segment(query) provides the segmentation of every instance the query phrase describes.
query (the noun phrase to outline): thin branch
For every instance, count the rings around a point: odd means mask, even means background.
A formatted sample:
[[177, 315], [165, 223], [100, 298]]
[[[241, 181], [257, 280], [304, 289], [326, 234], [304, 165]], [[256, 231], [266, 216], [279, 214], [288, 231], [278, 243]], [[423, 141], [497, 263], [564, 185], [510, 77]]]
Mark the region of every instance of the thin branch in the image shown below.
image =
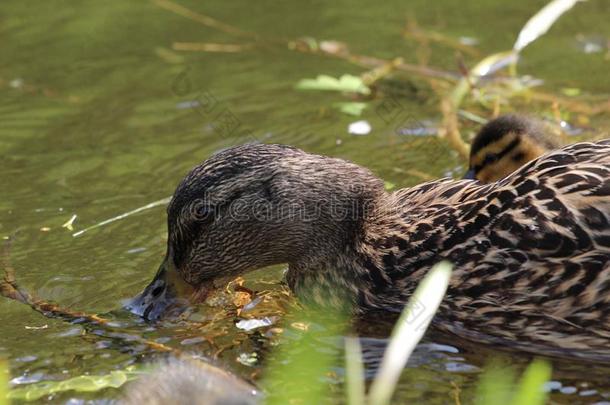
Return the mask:
[[216, 29], [235, 36], [253, 38], [260, 38], [257, 34], [245, 31], [231, 25], [222, 22], [201, 13], [193, 11], [183, 6], [168, 0], [152, 0], [153, 4], [189, 19], [197, 22], [205, 26]]
[[84, 229], [77, 232], [73, 233], [72, 237], [77, 237], [88, 231], [101, 227], [108, 224], [119, 220], [148, 209], [163, 205], [167, 205], [171, 201], [171, 197], [166, 197], [130, 211], [111, 218]]
[[[91, 333], [96, 336], [120, 340], [130, 345], [135, 343], [142, 344], [155, 351], [162, 352], [169, 352], [179, 357], [183, 354], [180, 350], [134, 335], [117, 332], [111, 325], [111, 321], [96, 314], [90, 314], [65, 308], [38, 298], [20, 286], [15, 279], [15, 272], [9, 262], [9, 244], [6, 242], [0, 263], [1, 263], [5, 270], [4, 276], [0, 283], [0, 295], [8, 299], [27, 305], [35, 311], [50, 319], [59, 319], [69, 322], [77, 322], [81, 325], [95, 327], [96, 329]], [[103, 332], [99, 330], [99, 326], [103, 328]]]

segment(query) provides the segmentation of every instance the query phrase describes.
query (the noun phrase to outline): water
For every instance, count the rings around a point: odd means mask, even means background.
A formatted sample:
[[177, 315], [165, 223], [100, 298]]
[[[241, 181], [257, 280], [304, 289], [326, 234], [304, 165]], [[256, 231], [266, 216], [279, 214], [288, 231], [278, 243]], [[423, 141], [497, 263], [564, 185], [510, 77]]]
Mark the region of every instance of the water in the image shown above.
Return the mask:
[[[407, 16], [416, 17], [421, 28], [440, 32], [452, 38], [475, 38], [482, 55], [510, 48], [521, 25], [544, 1], [513, 3], [494, 1], [385, 2], [382, 6], [341, 1], [330, 3], [218, 1], [180, 3], [240, 28], [280, 42], [262, 41], [252, 49], [232, 53], [172, 51], [172, 42], [245, 44], [253, 41], [195, 23], [148, 2], [38, 2], [34, 8], [25, 2], [6, 0], [0, 6], [1, 59], [0, 64], [0, 151], [3, 173], [0, 177], [0, 237], [12, 236], [10, 258], [20, 283], [38, 296], [87, 313], [107, 313], [120, 307], [121, 301], [136, 294], [152, 278], [165, 250], [165, 209], [153, 208], [76, 237], [62, 225], [75, 214], [74, 232], [170, 195], [177, 183], [190, 168], [220, 148], [252, 140], [293, 144], [309, 151], [351, 159], [399, 187], [413, 185], [427, 178], [461, 174], [464, 163], [445, 142], [426, 136], [440, 118], [433, 92], [421, 77], [405, 74], [388, 86], [399, 94], [400, 117], [386, 123], [376, 112], [382, 100], [373, 101], [360, 118], [339, 113], [332, 104], [350, 99], [334, 93], [296, 91], [293, 86], [301, 79], [323, 75], [360, 74], [362, 69], [339, 59], [290, 51], [281, 41], [306, 36], [344, 41], [354, 53], [386, 58], [401, 57], [414, 64], [422, 51], [416, 42], [400, 36]], [[9, 359], [13, 381], [17, 386], [39, 381], [61, 380], [87, 373], [104, 374], [148, 358], [146, 349], [86, 333], [80, 326], [46, 318], [19, 303], [0, 299], [0, 356]], [[559, 96], [565, 87], [604, 101], [610, 92], [607, 52], [584, 52], [583, 40], [609, 37], [608, 2], [592, 1], [578, 5], [553, 28], [550, 33], [525, 51], [519, 70], [544, 80], [544, 91]], [[260, 361], [274, 335], [267, 327], [250, 333], [237, 328], [234, 306], [223, 305], [203, 311], [202, 318], [215, 320], [202, 330], [179, 324], [153, 329], [132, 318], [116, 314], [125, 331], [163, 341], [169, 346], [202, 353], [247, 379], [257, 379], [262, 372]], [[467, 403], [478, 371], [492, 351], [463, 345], [439, 346], [444, 338], [432, 336], [418, 351], [402, 378], [396, 400], [454, 404], [457, 387]], [[593, 373], [590, 366], [557, 364], [553, 398], [558, 402], [593, 403], [610, 397], [603, 373]], [[281, 267], [249, 274], [244, 286], [280, 297]], [[363, 325], [367, 363], [371, 375], [382, 351], [387, 327]], [[456, 72], [455, 51], [441, 44], [431, 44], [429, 65]], [[606, 133], [610, 125], [607, 117], [572, 113], [564, 117], [594, 133]], [[109, 399], [118, 397], [119, 390], [108, 389], [94, 393], [60, 393], [46, 400], [62, 403], [70, 399]], [[359, 118], [369, 120], [373, 131], [365, 136], [348, 135], [347, 126]], [[262, 304], [260, 316], [282, 316], [282, 305]], [[537, 103], [543, 114], [550, 114], [549, 104]], [[529, 360], [512, 354], [511, 360], [520, 364]]]

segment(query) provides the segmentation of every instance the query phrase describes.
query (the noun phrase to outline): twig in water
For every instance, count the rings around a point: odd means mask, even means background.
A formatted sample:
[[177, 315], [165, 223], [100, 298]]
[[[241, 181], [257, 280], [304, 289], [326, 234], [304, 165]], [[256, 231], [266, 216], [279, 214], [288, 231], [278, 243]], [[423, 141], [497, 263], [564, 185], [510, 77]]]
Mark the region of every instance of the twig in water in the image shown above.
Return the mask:
[[209, 52], [232, 53], [241, 52], [245, 50], [251, 49], [255, 46], [251, 44], [227, 44], [211, 43], [189, 42], [175, 42], [172, 44], [172, 48], [177, 51], [188, 51], [205, 52]]
[[258, 38], [258, 35], [253, 33], [247, 32], [228, 24], [219, 21], [211, 17], [191, 10], [174, 2], [167, 0], [151, 0], [154, 4], [160, 7], [209, 27], [237, 36], [243, 37]]
[[37, 312], [48, 318], [55, 319], [60, 319], [69, 322], [78, 322], [79, 324], [97, 327], [103, 327], [103, 331], [97, 329], [90, 332], [95, 336], [124, 341], [130, 345], [135, 343], [142, 344], [156, 351], [165, 352], [170, 352], [177, 356], [183, 355], [180, 350], [131, 334], [125, 334], [115, 331], [109, 320], [94, 314], [90, 314], [61, 307], [56, 304], [50, 303], [31, 294], [20, 286], [15, 279], [15, 272], [9, 262], [9, 249], [10, 245], [6, 242], [0, 263], [4, 267], [5, 273], [3, 278], [0, 282], [0, 295], [4, 297], [24, 304], [30, 307]]
[[167, 197], [160, 200], [155, 201], [146, 205], [127, 212], [103, 221], [94, 225], [74, 233], [72, 236], [75, 237], [82, 235], [82, 234], [91, 230], [108, 224], [127, 217], [145, 210], [156, 207], [161, 205], [165, 205], [169, 203], [172, 197]]

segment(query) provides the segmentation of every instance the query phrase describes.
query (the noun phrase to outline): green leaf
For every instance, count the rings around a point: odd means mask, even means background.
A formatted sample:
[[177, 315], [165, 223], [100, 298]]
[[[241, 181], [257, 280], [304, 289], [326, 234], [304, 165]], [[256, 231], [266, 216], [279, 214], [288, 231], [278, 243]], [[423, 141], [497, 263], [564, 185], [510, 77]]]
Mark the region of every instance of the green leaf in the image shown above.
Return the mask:
[[4, 360], [0, 360], [0, 405], [9, 405], [8, 394], [8, 375], [9, 371], [8, 368], [8, 364]]
[[342, 112], [346, 114], [356, 116], [360, 116], [365, 108], [367, 107], [367, 103], [361, 102], [339, 102], [332, 105], [337, 108]]
[[515, 385], [516, 375], [514, 368], [509, 365], [504, 363], [500, 363], [496, 360], [490, 366], [486, 367], [477, 385], [475, 401], [474, 405], [541, 405], [546, 403], [547, 394], [543, 389], [546, 382], [550, 380], [551, 374], [551, 366], [547, 361], [539, 360], [533, 361], [526, 369], [520, 379], [519, 383]]
[[52, 394], [66, 391], [87, 392], [94, 392], [109, 388], [119, 388], [126, 382], [135, 379], [143, 372], [130, 365], [124, 370], [117, 370], [113, 371], [108, 374], [99, 376], [91, 376], [85, 375], [72, 378], [62, 381], [46, 381], [28, 385], [22, 388], [11, 389], [7, 398], [24, 401], [34, 401]]
[[440, 305], [445, 294], [451, 274], [452, 266], [449, 262], [443, 261], [434, 266], [420, 283], [403, 311], [394, 328], [389, 342], [376, 377], [371, 386], [369, 399], [369, 403], [377, 405], [384, 405], [389, 403], [399, 377], [403, 370], [412, 352], [421, 339]]
[[[265, 401], [266, 405], [298, 403], [303, 404], [316, 404], [327, 403], [330, 391], [327, 375], [337, 363], [339, 352], [321, 347], [320, 342], [336, 339], [344, 333], [349, 315], [338, 310], [334, 311], [323, 311], [309, 308], [304, 311], [302, 309], [297, 312], [288, 314], [285, 320], [297, 317], [298, 321], [286, 326], [280, 345], [269, 360], [263, 380], [261, 385], [269, 395]], [[296, 329], [289, 325], [301, 325]]]
[[297, 83], [296, 88], [300, 90], [314, 90], [333, 91], [357, 93], [366, 95], [370, 94], [371, 90], [364, 83], [360, 77], [347, 74], [343, 74], [339, 79], [326, 75], [320, 75], [313, 79], [302, 79]]
[[551, 366], [547, 361], [536, 359], [527, 368], [523, 374], [517, 388], [517, 391], [511, 403], [513, 405], [541, 405], [545, 404], [548, 393], [543, 390], [544, 384], [551, 379]]
[[396, 187], [396, 184], [393, 183], [389, 181], [384, 181], [384, 188], [388, 191], [390, 191]]
[[485, 370], [481, 376], [476, 388], [475, 405], [509, 405], [511, 400], [512, 394], [514, 390], [515, 372], [513, 368], [507, 365], [503, 365], [498, 363], [492, 363], [485, 368]]
[[581, 94], [581, 90], [578, 88], [563, 88], [562, 87], [561, 92], [567, 96], [573, 97], [577, 96]]

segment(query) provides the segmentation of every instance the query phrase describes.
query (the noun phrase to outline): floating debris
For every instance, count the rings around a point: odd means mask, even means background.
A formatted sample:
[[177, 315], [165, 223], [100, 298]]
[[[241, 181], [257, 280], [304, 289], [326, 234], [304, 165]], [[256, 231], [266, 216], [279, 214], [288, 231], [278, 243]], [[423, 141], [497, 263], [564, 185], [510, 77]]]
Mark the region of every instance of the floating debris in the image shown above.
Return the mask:
[[259, 319], [255, 319], [241, 320], [237, 322], [235, 326], [240, 329], [247, 331], [250, 331], [258, 328], [270, 326], [274, 324], [277, 320], [276, 315], [271, 317], [266, 317]]
[[257, 364], [258, 362], [258, 356], [256, 352], [252, 352], [254, 353], [242, 353], [238, 356], [236, 360], [240, 363], [246, 366], [253, 366]]
[[185, 339], [180, 342], [181, 345], [192, 345], [204, 342], [205, 340], [205, 338], [201, 337], [196, 337], [192, 338], [189, 338]]
[[368, 86], [366, 86], [361, 78], [357, 76], [345, 74], [338, 79], [327, 75], [319, 75], [314, 79], [302, 79], [297, 83], [296, 88], [300, 90], [311, 90], [334, 91], [354, 93], [369, 95], [371, 91]]
[[177, 103], [176, 105], [176, 109], [180, 110], [196, 108], [200, 106], [200, 102], [196, 100], [188, 100], [190, 101], [185, 101]]
[[241, 310], [241, 313], [243, 313], [251, 310], [255, 308], [263, 299], [263, 297], [259, 296], [249, 302], [250, 303], [245, 304]]
[[360, 116], [365, 108], [367, 107], [367, 103], [361, 102], [339, 102], [332, 105], [343, 113], [350, 115], [356, 116]]
[[397, 128], [395, 132], [399, 135], [420, 136], [430, 136], [437, 135], [439, 131], [438, 123], [433, 122], [428, 120], [418, 121], [413, 125], [401, 127]]
[[349, 134], [358, 135], [365, 135], [369, 134], [372, 128], [368, 121], [362, 120], [361, 121], [357, 121], [350, 124], [349, 124], [348, 128], [348, 132]]
[[463, 36], [458, 39], [461, 44], [469, 46], [474, 46], [478, 45], [480, 41], [477, 38], [473, 37]]
[[66, 228], [70, 231], [73, 231], [73, 224], [77, 217], [77, 216], [75, 213], [67, 222], [62, 225], [62, 227]]
[[43, 330], [48, 328], [48, 324], [45, 324], [41, 326], [25, 326], [23, 327], [27, 330]]

